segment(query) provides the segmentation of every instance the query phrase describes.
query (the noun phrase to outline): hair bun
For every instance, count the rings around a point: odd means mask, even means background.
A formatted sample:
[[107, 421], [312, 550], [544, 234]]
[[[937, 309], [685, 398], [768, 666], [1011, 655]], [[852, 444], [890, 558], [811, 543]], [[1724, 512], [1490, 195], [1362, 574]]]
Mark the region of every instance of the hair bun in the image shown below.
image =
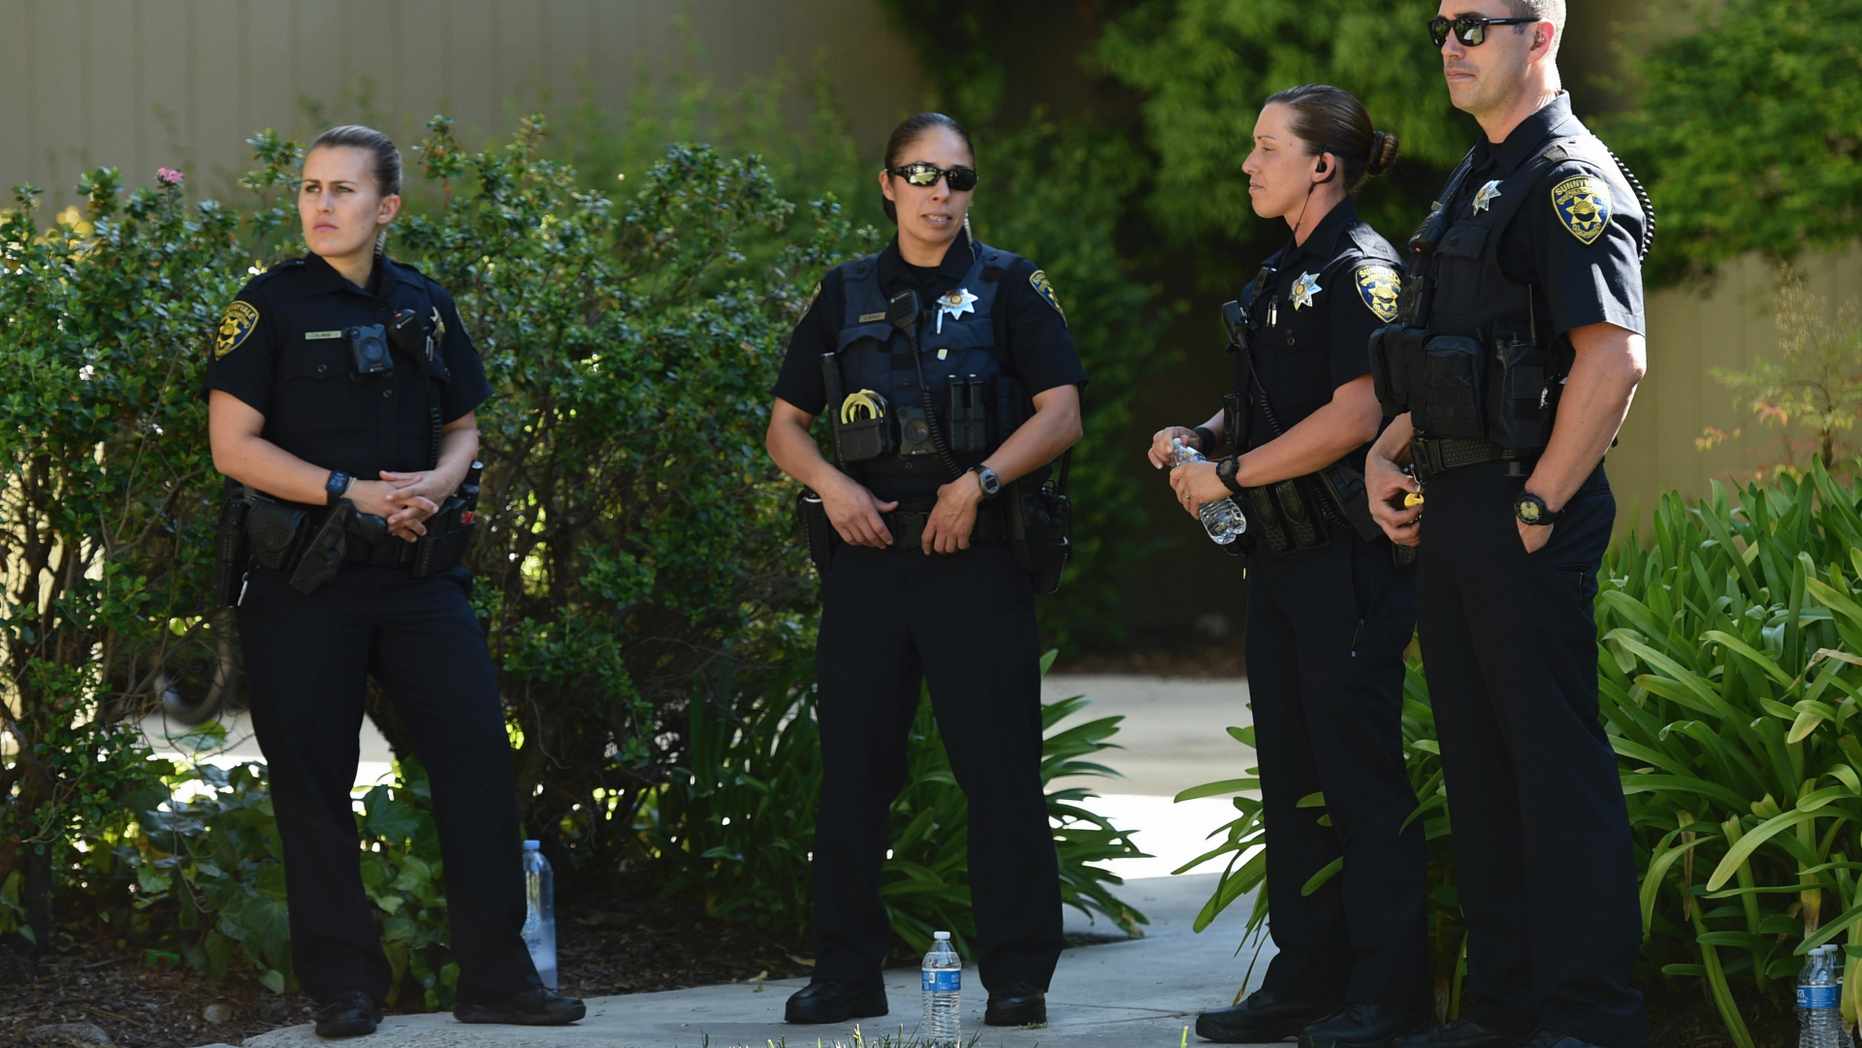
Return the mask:
[[1382, 131], [1372, 131], [1371, 143], [1365, 171], [1367, 175], [1380, 175], [1394, 165], [1398, 154], [1398, 140], [1396, 134]]

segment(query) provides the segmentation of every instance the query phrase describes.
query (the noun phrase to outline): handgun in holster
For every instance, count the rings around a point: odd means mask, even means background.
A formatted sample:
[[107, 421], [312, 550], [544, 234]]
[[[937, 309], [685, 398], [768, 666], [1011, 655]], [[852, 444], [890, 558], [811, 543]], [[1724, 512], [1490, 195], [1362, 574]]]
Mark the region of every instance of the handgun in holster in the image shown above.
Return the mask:
[[352, 500], [341, 499], [323, 515], [321, 522], [312, 533], [289, 579], [289, 584], [301, 593], [311, 595], [335, 578], [344, 563], [347, 551], [347, 518], [355, 512]]
[[483, 463], [474, 460], [465, 479], [455, 493], [447, 497], [437, 512], [425, 522], [426, 532], [416, 543], [414, 559], [411, 573], [414, 578], [425, 578], [445, 572], [462, 563], [476, 534], [476, 517]]

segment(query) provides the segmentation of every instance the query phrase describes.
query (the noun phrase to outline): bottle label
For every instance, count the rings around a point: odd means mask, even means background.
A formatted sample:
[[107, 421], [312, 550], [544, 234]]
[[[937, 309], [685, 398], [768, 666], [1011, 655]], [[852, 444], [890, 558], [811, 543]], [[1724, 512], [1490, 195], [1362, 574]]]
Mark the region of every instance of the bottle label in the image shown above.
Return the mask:
[[939, 970], [923, 969], [922, 974], [922, 986], [924, 992], [960, 992], [960, 970]]
[[1839, 1006], [1840, 984], [1836, 985], [1798, 985], [1797, 990], [1797, 1009], [1818, 1009], [1835, 1008]]

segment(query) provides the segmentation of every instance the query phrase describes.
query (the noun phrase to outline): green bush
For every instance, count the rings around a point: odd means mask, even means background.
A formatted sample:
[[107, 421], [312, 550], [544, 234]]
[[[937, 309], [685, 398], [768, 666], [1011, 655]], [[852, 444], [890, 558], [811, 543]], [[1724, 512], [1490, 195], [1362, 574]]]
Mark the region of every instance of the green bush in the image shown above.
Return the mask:
[[[695, 701], [690, 708], [693, 763], [677, 768], [644, 812], [643, 840], [668, 894], [700, 895], [715, 916], [739, 916], [794, 933], [805, 929], [813, 911], [810, 860], [821, 771], [810, 666], [759, 701], [735, 711], [715, 710]], [[929, 949], [933, 930], [950, 930], [964, 952], [976, 926], [969, 910], [966, 798], [957, 787], [925, 692], [909, 736], [907, 784], [893, 804], [882, 890], [888, 901], [894, 935], [916, 953]], [[1046, 796], [1060, 862], [1063, 902], [1085, 913], [1102, 915], [1128, 934], [1137, 935], [1146, 918], [1111, 895], [1109, 888], [1123, 881], [1091, 863], [1144, 856], [1129, 835], [1078, 804], [1093, 794], [1078, 786], [1052, 789]], [[1089, 760], [1111, 749], [1122, 717], [1106, 717], [1052, 730], [1088, 705], [1078, 696], [1043, 704], [1045, 739], [1041, 781], [1071, 776], [1117, 774]], [[1055, 659], [1052, 651], [1043, 660], [1043, 673]]]
[[[1793, 977], [1811, 946], [1843, 940], [1846, 959], [1844, 1015], [1856, 1020], [1862, 936], [1862, 750], [1853, 727], [1862, 694], [1862, 481], [1840, 484], [1814, 459], [1808, 472], [1745, 488], [1736, 506], [1718, 483], [1712, 499], [1688, 505], [1672, 493], [1661, 500], [1645, 544], [1633, 533], [1604, 559], [1597, 602], [1601, 710], [1619, 765], [1634, 834], [1645, 931], [1639, 974], [1645, 985], [1699, 980], [1714, 1002], [1734, 1044], [1753, 1044], [1731, 989], [1740, 982], [1780, 1009], [1790, 1007]], [[1421, 665], [1411, 662], [1403, 731], [1430, 841], [1431, 920], [1440, 1013], [1452, 1018], [1461, 1008], [1466, 949], [1447, 846], [1452, 825]], [[1197, 862], [1228, 855], [1228, 866], [1198, 925], [1262, 882], [1264, 863], [1258, 800], [1242, 796], [1221, 847]], [[1199, 787], [1182, 798], [1256, 789], [1251, 778]], [[1249, 930], [1266, 915], [1263, 889]], [[1315, 871], [1309, 890], [1336, 871]], [[1250, 745], [1253, 733], [1230, 729]]]

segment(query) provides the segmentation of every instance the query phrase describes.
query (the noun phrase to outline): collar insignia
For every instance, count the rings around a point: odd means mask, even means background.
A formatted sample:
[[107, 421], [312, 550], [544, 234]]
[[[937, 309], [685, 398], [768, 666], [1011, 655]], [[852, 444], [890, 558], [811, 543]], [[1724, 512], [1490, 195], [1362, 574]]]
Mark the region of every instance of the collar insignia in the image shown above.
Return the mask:
[[1561, 182], [1552, 189], [1552, 200], [1559, 220], [1574, 237], [1587, 246], [1595, 242], [1602, 234], [1612, 213], [1610, 188], [1602, 179], [1593, 175], [1577, 175]]
[[947, 316], [959, 320], [964, 313], [974, 313], [973, 303], [978, 300], [978, 296], [961, 287], [950, 292], [938, 299], [938, 310], [936, 324], [936, 332], [940, 335], [943, 319]]
[[1290, 291], [1289, 297], [1296, 311], [1302, 307], [1313, 305], [1313, 297], [1323, 290], [1317, 283], [1317, 275], [1309, 272], [1303, 272], [1295, 281]]
[[1472, 205], [1472, 212], [1488, 211], [1491, 202], [1501, 195], [1499, 189], [1500, 181], [1496, 179], [1488, 182], [1476, 193]]

